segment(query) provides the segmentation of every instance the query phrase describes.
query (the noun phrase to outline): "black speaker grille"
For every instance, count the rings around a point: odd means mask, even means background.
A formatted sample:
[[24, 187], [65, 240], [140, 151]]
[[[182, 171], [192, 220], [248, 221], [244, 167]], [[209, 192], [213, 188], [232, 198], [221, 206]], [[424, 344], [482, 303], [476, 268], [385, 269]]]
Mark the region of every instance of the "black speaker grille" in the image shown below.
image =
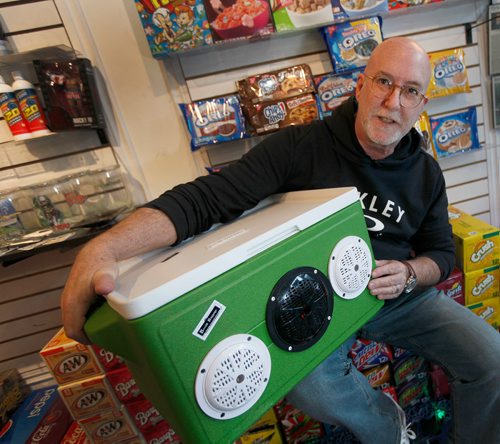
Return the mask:
[[307, 349], [321, 338], [329, 324], [333, 309], [333, 290], [329, 280], [321, 271], [311, 267], [301, 267], [289, 271], [279, 279], [272, 291], [267, 306], [266, 318], [268, 330], [272, 339], [279, 347], [289, 351], [299, 351]]

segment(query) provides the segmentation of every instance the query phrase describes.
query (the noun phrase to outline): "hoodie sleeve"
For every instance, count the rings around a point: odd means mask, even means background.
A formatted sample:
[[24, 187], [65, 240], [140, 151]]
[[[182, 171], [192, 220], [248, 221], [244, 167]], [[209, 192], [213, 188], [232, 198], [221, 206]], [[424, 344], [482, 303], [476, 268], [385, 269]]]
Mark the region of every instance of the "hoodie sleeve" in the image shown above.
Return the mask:
[[444, 178], [438, 166], [439, 171], [437, 173], [439, 179], [437, 180], [434, 194], [430, 204], [429, 210], [420, 228], [412, 240], [417, 256], [426, 256], [433, 260], [439, 267], [441, 271], [441, 280], [446, 279], [453, 269], [455, 262], [455, 247], [453, 239], [452, 230], [448, 217], [448, 203]]

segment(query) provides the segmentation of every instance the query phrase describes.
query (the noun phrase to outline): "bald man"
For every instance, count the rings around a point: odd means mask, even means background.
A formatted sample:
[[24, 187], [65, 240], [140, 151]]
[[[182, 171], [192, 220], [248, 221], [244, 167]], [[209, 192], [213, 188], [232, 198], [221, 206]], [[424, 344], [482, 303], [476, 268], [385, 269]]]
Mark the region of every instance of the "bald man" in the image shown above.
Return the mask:
[[[500, 341], [498, 332], [471, 312], [434, 289], [433, 285], [446, 278], [454, 266], [454, 249], [448, 217], [445, 183], [438, 163], [421, 148], [422, 140], [413, 127], [427, 101], [425, 95], [430, 75], [428, 56], [418, 44], [408, 38], [393, 38], [383, 42], [374, 51], [363, 74], [359, 75], [355, 96], [338, 107], [331, 117], [300, 127], [291, 127], [269, 136], [238, 161], [216, 174], [201, 177], [166, 192], [105, 233], [89, 242], [76, 258], [61, 299], [63, 322], [67, 335], [86, 344], [87, 340], [82, 330], [86, 311], [97, 295], [105, 295], [114, 289], [118, 261], [158, 248], [169, 246], [209, 229], [213, 224], [232, 220], [271, 194], [296, 190], [354, 186], [358, 189], [376, 261], [368, 288], [373, 296], [384, 301], [384, 308], [357, 333], [362, 337], [399, 346], [442, 366], [448, 373], [452, 387], [454, 421], [449, 440], [458, 443], [500, 443], [500, 422], [497, 418], [500, 407]], [[372, 444], [405, 443], [415, 436], [408, 430], [403, 410], [387, 396], [371, 388], [365, 377], [356, 370], [347, 355], [355, 339], [354, 335], [293, 389], [288, 398], [292, 403], [320, 421], [346, 426], [361, 442]]]

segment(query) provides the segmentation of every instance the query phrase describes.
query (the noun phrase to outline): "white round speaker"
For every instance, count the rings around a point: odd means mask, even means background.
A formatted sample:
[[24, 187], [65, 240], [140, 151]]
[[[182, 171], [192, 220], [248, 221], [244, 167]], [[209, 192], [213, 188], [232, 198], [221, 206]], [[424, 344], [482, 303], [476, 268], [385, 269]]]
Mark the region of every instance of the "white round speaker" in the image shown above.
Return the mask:
[[336, 244], [331, 254], [330, 259], [328, 272], [330, 281], [335, 292], [339, 296], [345, 299], [352, 299], [360, 295], [367, 286], [371, 276], [372, 268], [372, 256], [371, 251], [367, 243], [362, 239], [356, 236], [347, 236]]
[[195, 397], [202, 411], [212, 418], [224, 420], [236, 417], [247, 411], [256, 403], [263, 393], [268, 383], [271, 369], [271, 359], [270, 354], [265, 344], [258, 337], [246, 334], [237, 334], [229, 337], [221, 341], [209, 351], [203, 360], [198, 370], [195, 385]]

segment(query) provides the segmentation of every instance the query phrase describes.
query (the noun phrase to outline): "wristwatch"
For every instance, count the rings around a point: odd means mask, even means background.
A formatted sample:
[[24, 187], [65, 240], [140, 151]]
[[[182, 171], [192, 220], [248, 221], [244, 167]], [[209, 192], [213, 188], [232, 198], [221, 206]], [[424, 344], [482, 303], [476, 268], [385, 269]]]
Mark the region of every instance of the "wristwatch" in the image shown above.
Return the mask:
[[417, 279], [416, 274], [413, 268], [410, 263], [404, 260], [399, 261], [401, 262], [407, 267], [409, 274], [409, 276], [405, 284], [404, 291], [406, 293], [410, 293], [417, 285]]

